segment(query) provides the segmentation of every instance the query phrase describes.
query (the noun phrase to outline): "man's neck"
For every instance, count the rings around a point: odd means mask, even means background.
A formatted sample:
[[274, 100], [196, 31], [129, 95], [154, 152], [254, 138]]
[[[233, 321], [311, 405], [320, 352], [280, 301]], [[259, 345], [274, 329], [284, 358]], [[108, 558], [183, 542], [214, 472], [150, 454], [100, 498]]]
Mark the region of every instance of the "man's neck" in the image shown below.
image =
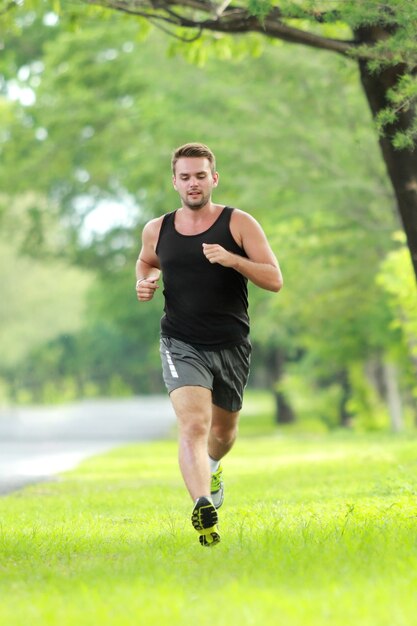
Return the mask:
[[212, 216], [219, 212], [224, 206], [210, 202], [205, 205], [201, 207], [196, 208], [183, 205], [178, 211], [185, 217], [190, 220], [199, 221]]

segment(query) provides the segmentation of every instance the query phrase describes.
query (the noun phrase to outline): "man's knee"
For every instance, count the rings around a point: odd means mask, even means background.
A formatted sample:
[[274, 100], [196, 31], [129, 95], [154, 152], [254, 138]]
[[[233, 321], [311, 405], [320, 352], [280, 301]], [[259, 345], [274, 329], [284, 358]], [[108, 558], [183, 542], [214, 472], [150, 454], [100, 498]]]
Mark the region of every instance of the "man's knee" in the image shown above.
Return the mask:
[[208, 437], [209, 430], [210, 426], [207, 420], [179, 420], [179, 428], [180, 436], [192, 439]]
[[237, 425], [221, 425], [217, 424], [212, 426], [211, 431], [211, 435], [220, 443], [224, 445], [230, 444], [235, 440], [237, 433]]

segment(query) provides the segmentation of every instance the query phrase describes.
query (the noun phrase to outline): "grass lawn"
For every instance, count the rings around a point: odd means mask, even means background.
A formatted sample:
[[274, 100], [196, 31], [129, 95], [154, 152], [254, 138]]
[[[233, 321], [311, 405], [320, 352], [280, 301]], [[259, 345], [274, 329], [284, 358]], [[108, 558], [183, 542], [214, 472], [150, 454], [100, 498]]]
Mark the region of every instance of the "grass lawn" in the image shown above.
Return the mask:
[[177, 468], [175, 440], [132, 445], [84, 462], [79, 469], [62, 475], [59, 480], [30, 487], [0, 499], [0, 624], [6, 626], [99, 626], [176, 625], [245, 626], [253, 625], [318, 626], [324, 624], [370, 626], [413, 626], [417, 620], [417, 438], [382, 435], [284, 435], [276, 432], [266, 436], [261, 418], [258, 436], [250, 413], [242, 423], [242, 433], [231, 455], [225, 461], [226, 499], [221, 511], [221, 543], [213, 549], [202, 548], [190, 523], [191, 506]]

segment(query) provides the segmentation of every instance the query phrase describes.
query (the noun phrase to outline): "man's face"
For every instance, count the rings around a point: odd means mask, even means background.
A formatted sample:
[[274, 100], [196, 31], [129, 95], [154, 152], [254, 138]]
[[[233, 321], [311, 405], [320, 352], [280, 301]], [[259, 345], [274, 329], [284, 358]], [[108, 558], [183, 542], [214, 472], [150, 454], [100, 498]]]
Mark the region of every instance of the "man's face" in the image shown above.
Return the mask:
[[173, 183], [174, 187], [179, 194], [182, 201], [183, 206], [193, 210], [197, 210], [203, 207], [210, 201], [213, 188], [217, 186], [218, 180], [218, 176], [217, 172], [213, 174], [211, 170], [210, 163], [207, 158], [199, 157], [181, 157], [177, 162], [175, 168], [175, 173], [173, 177]]

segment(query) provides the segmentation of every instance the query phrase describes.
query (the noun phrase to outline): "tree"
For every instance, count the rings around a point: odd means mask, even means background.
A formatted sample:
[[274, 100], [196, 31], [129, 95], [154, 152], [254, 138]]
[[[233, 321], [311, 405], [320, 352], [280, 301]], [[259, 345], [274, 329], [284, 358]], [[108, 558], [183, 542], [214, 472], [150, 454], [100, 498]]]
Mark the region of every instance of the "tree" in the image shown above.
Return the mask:
[[[142, 17], [171, 30], [172, 34], [196, 46], [204, 46], [203, 32], [208, 31], [230, 35], [247, 35], [257, 33], [269, 38], [330, 51], [350, 58], [357, 63], [361, 80], [373, 117], [381, 131], [379, 141], [386, 167], [395, 193], [398, 211], [404, 228], [416, 278], [417, 274], [417, 152], [416, 148], [417, 128], [416, 108], [417, 94], [417, 4], [408, 0], [391, 0], [390, 4], [376, 0], [337, 0], [333, 2], [284, 0], [280, 1], [265, 0], [156, 0], [82, 0], [85, 4], [94, 5]], [[184, 30], [192, 30], [193, 36], [185, 35]]]
[[[385, 303], [373, 286], [376, 269], [387, 254], [398, 246], [388, 235], [398, 228], [391, 208], [392, 198], [354, 67], [348, 60], [319, 51], [307, 57], [301, 47], [266, 46], [261, 57], [235, 55], [226, 63], [210, 57], [203, 68], [166, 54], [163, 35], [154, 30], [145, 41], [139, 40], [144, 23], [109, 12], [106, 20], [93, 20], [70, 32], [63, 18], [52, 28], [45, 25], [40, 15], [23, 29], [21, 37], [6, 40], [5, 57], [18, 59], [7, 75], [11, 81], [17, 75], [21, 89], [32, 88], [35, 96], [32, 106], [15, 106], [15, 115], [0, 121], [0, 148], [4, 157], [0, 171], [0, 187], [13, 197], [35, 191], [48, 197], [63, 218], [57, 254], [68, 254], [65, 225], [81, 226], [77, 198], [90, 198], [92, 205], [121, 190], [135, 199], [137, 225], [128, 232], [116, 231], [82, 243], [76, 262], [98, 270], [98, 281], [90, 293], [87, 327], [73, 339], [58, 337], [34, 353], [18, 371], [24, 372], [28, 385], [40, 385], [44, 397], [51, 397], [51, 379], [60, 393], [78, 392], [73, 383], [84, 393], [110, 392], [115, 371], [126, 387], [137, 392], [154, 389], [159, 379], [159, 364], [150, 361], [157, 356], [157, 323], [162, 304], [139, 309], [132, 290], [133, 269], [142, 220], [175, 207], [178, 200], [170, 188], [169, 155], [172, 147], [198, 134], [212, 146], [218, 157], [222, 179], [218, 199], [250, 211], [261, 221], [282, 263], [288, 287], [279, 299], [255, 288], [251, 294], [252, 338], [254, 343], [253, 382], [276, 390], [281, 419], [285, 419], [282, 400], [302, 398], [312, 418], [338, 424], [338, 402], [343, 376], [385, 346], [371, 329], [386, 326]], [[38, 251], [39, 217], [49, 215], [31, 202], [30, 236]], [[15, 224], [15, 208], [8, 200], [3, 203], [5, 215]], [[200, 50], [211, 52], [221, 41]], [[283, 356], [287, 373], [281, 381]], [[301, 419], [309, 417], [300, 406]]]

